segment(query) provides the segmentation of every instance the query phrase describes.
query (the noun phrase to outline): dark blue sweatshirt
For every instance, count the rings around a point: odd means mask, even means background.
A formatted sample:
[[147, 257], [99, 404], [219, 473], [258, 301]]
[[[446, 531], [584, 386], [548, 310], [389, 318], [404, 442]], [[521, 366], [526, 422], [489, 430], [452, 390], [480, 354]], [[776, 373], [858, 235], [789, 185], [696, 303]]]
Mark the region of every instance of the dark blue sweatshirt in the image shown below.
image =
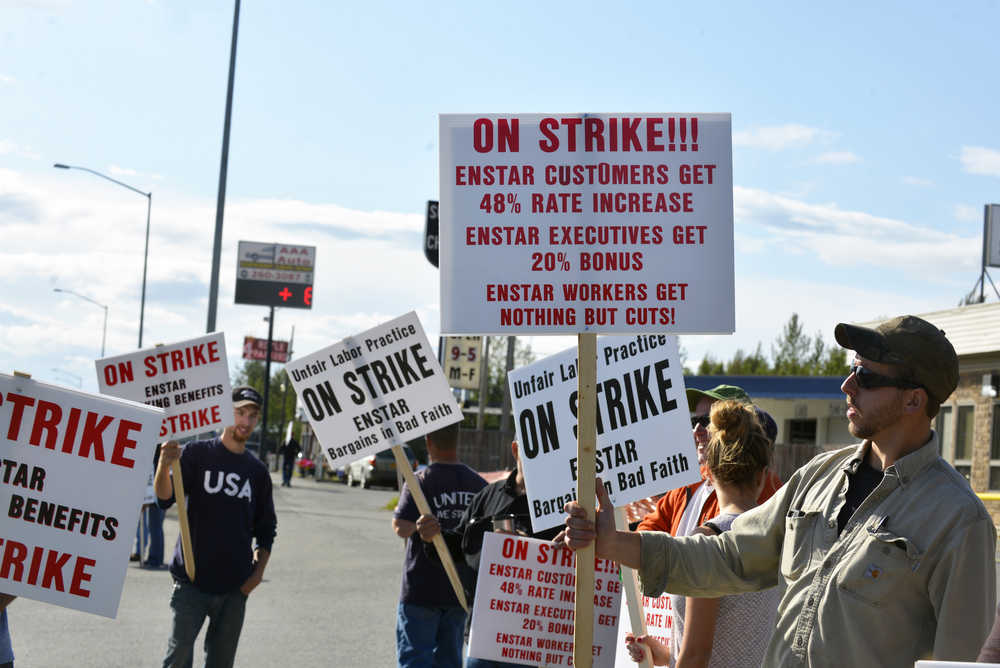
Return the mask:
[[[215, 594], [227, 593], [241, 586], [251, 574], [253, 567], [253, 553], [251, 539], [255, 538], [257, 547], [270, 551], [276, 534], [276, 517], [273, 504], [271, 479], [265, 465], [251, 453], [235, 454], [226, 449], [219, 438], [207, 441], [197, 441], [185, 445], [180, 458], [195, 564], [195, 585], [205, 592]], [[178, 538], [170, 570], [176, 581], [189, 582], [184, 567], [181, 542]], [[169, 500], [159, 500], [160, 507], [167, 508], [175, 502], [172, 496]]]

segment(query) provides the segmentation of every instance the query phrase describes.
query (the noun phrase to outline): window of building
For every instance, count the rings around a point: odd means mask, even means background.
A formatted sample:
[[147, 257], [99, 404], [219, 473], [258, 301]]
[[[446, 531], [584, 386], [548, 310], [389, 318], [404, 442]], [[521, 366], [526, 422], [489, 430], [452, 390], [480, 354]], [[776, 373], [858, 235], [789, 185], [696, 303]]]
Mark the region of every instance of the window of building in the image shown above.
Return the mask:
[[994, 403], [993, 408], [993, 413], [991, 435], [989, 472], [989, 490], [1000, 490], [1000, 403]]
[[954, 458], [954, 416], [952, 406], [941, 406], [937, 418], [936, 429], [939, 439], [940, 454], [947, 462], [952, 462]]
[[974, 423], [974, 405], [958, 405], [955, 422], [955, 434], [953, 444], [953, 458], [951, 462], [958, 472], [965, 476], [967, 480], [971, 478], [971, 462], [973, 447]]
[[817, 423], [816, 419], [794, 419], [789, 421], [788, 442], [792, 444], [816, 444], [816, 437]]

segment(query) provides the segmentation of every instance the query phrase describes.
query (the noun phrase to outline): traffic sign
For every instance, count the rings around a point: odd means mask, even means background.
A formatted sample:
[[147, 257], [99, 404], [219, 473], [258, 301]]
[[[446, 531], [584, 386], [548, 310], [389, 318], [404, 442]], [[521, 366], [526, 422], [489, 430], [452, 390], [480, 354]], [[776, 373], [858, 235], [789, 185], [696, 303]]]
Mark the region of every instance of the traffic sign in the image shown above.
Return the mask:
[[434, 267], [438, 267], [439, 261], [439, 223], [438, 216], [439, 202], [430, 200], [427, 204], [426, 218], [424, 240], [424, 252], [425, 256]]
[[285, 244], [239, 241], [235, 303], [308, 309], [312, 308], [313, 277], [315, 262], [315, 247]]

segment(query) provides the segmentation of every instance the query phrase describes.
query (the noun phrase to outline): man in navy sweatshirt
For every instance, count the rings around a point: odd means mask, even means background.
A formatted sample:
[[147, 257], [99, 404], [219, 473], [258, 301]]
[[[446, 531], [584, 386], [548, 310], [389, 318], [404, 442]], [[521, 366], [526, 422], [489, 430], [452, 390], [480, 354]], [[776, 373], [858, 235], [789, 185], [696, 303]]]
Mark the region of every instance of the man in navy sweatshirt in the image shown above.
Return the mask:
[[264, 464], [246, 450], [246, 443], [258, 422], [263, 397], [251, 387], [238, 387], [233, 390], [234, 422], [216, 439], [187, 443], [182, 452], [177, 442], [171, 440], [162, 447], [154, 483], [160, 506], [166, 509], [175, 501], [170, 472], [172, 463], [179, 458], [187, 504], [187, 512], [196, 569], [193, 583], [186, 574], [181, 543], [178, 539], [170, 569], [174, 582], [170, 605], [173, 612], [173, 624], [163, 668], [192, 666], [194, 641], [207, 615], [210, 620], [204, 643], [206, 668], [229, 668], [233, 665], [248, 596], [261, 582], [276, 532], [276, 523], [270, 475]]

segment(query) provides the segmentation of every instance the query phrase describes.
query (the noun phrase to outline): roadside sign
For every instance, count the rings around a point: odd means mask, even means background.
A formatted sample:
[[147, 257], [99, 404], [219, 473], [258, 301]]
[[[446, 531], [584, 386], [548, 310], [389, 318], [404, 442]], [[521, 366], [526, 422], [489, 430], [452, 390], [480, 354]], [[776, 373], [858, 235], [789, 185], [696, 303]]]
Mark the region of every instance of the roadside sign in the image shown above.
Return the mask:
[[438, 213], [439, 205], [439, 201], [428, 201], [427, 204], [424, 240], [424, 252], [425, 256], [434, 267], [438, 267], [439, 263], [439, 218]]
[[6, 593], [112, 618], [116, 616], [154, 451], [164, 411], [132, 402], [65, 389], [24, 378], [0, 374], [0, 437], [3, 441], [5, 483], [0, 489], [0, 503], [5, 510], [0, 519], [2, 562], [8, 566], [0, 569], [0, 590]]
[[238, 245], [238, 258], [236, 278], [235, 303], [241, 304], [312, 309], [313, 286], [315, 263], [315, 247], [287, 244], [240, 241]]
[[[267, 360], [267, 339], [244, 336], [243, 359], [262, 361]], [[282, 363], [286, 363], [288, 359], [289, 349], [289, 341], [271, 340], [271, 353], [270, 358], [272, 362]]]
[[1000, 266], [1000, 204], [988, 204], [984, 206], [985, 229], [984, 254], [984, 265], [994, 267]]
[[480, 377], [482, 346], [482, 337], [476, 336], [459, 336], [457, 337], [445, 337], [444, 372], [451, 387], [455, 388], [475, 390], [480, 388]]
[[395, 445], [404, 446], [407, 441], [461, 420], [462, 414], [416, 314], [410, 313], [288, 363], [286, 369], [314, 432], [332, 468]]
[[440, 247], [442, 332], [447, 334], [688, 333], [732, 333], [735, 327], [731, 123], [730, 114], [466, 114], [440, 116]]
[[224, 333], [219, 332], [171, 344], [158, 346], [96, 361], [99, 390], [103, 394], [163, 408], [165, 412], [157, 438], [161, 441], [177, 439], [223, 428], [233, 422], [232, 396]]
[[[691, 436], [684, 381], [675, 335], [623, 336], [598, 337], [597, 344], [597, 434], [595, 468], [616, 507], [701, 480], [696, 452]], [[577, 414], [577, 348], [570, 349], [511, 371], [508, 375], [520, 458], [525, 480], [532, 530], [538, 532], [564, 522], [563, 505], [573, 499], [579, 465], [576, 446]]]

